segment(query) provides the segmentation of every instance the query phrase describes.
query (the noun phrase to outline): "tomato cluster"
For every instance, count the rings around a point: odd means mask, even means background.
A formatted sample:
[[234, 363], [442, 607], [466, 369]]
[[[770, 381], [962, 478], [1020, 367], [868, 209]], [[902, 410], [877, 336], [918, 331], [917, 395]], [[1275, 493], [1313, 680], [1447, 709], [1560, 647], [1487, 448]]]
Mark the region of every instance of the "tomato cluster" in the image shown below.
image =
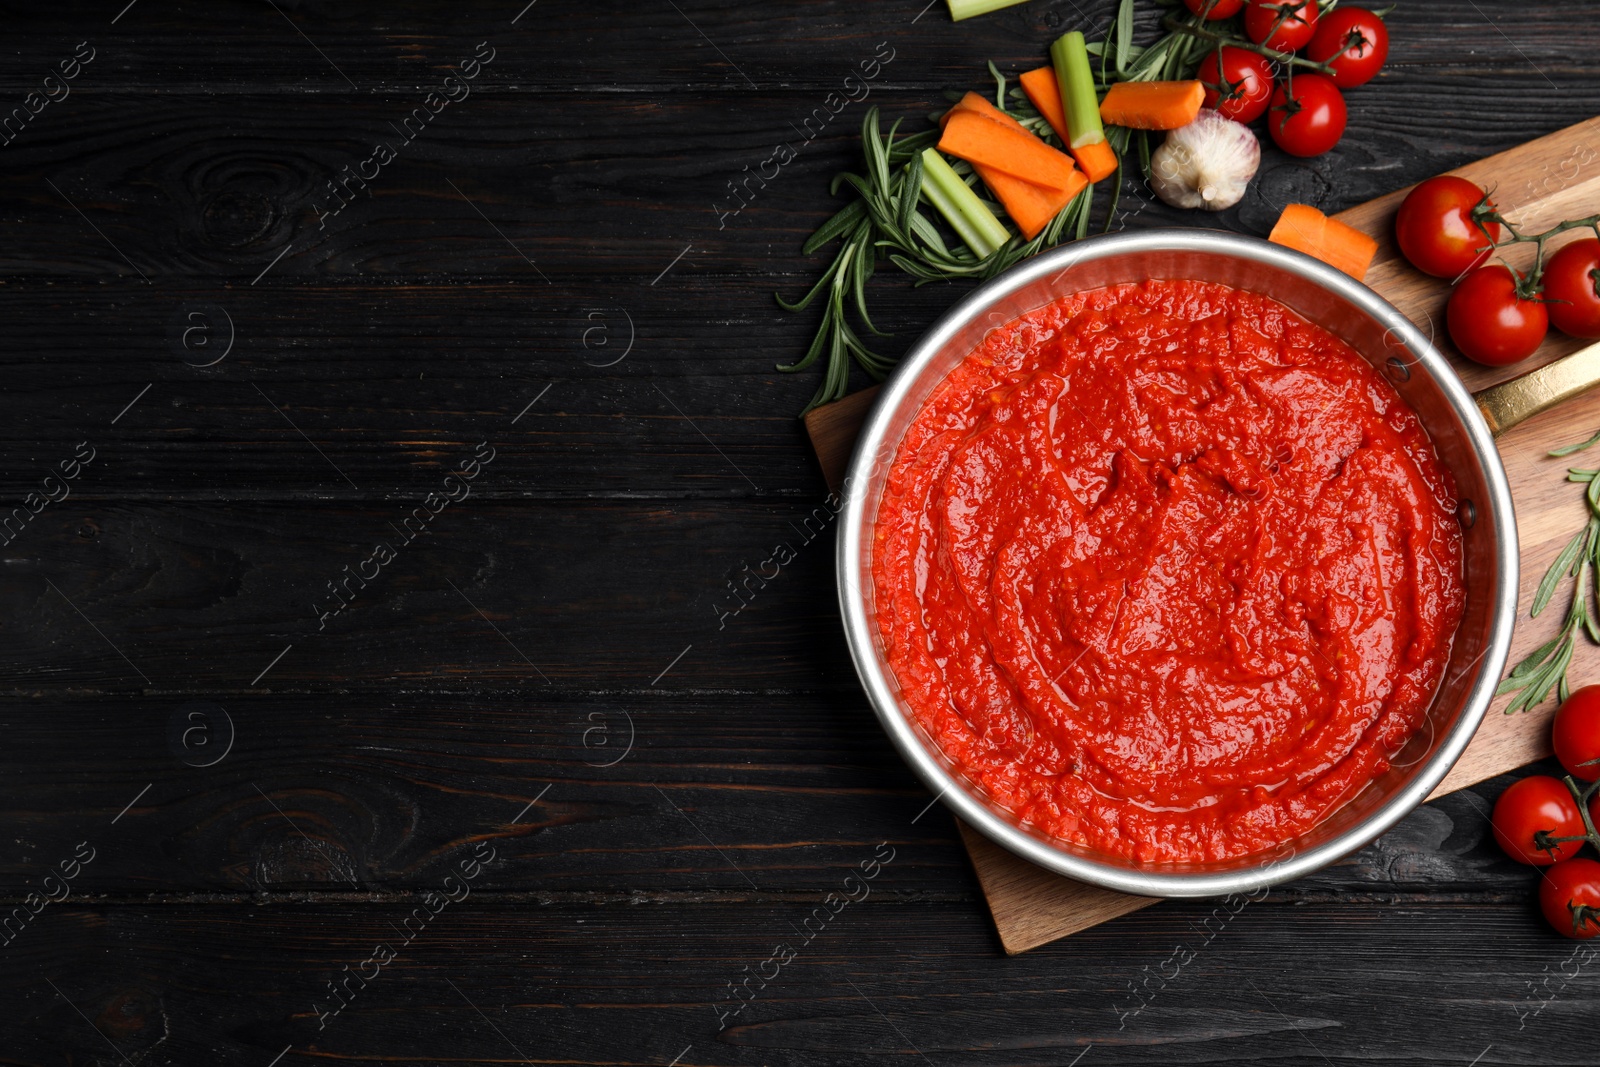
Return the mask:
[[1538, 244], [1538, 258], [1531, 272], [1519, 275], [1506, 266], [1485, 262], [1502, 241], [1502, 225], [1494, 204], [1483, 189], [1466, 179], [1448, 175], [1423, 181], [1409, 193], [1396, 216], [1395, 237], [1402, 252], [1417, 269], [1437, 277], [1458, 279], [1447, 306], [1447, 323], [1452, 340], [1465, 356], [1484, 365], [1501, 366], [1520, 361], [1533, 353], [1544, 340], [1551, 325], [1577, 338], [1600, 338], [1600, 239], [1592, 238], [1571, 242], [1545, 261], [1544, 239], [1572, 224], [1565, 224], [1541, 236], [1512, 238]]
[[1492, 829], [1497, 842], [1514, 860], [1545, 868], [1539, 891], [1542, 913], [1555, 930], [1571, 938], [1588, 939], [1600, 934], [1600, 861], [1576, 855], [1586, 843], [1600, 850], [1600, 840], [1593, 828], [1600, 819], [1600, 732], [1600, 685], [1590, 685], [1572, 692], [1559, 708], [1552, 727], [1554, 750], [1568, 777], [1563, 781], [1547, 775], [1530, 776], [1515, 783], [1499, 796], [1492, 815]]
[[[1207, 20], [1224, 20], [1242, 14], [1242, 30], [1250, 43], [1280, 55], [1278, 59], [1247, 47], [1223, 44], [1202, 61], [1196, 76], [1206, 87], [1205, 106], [1246, 124], [1267, 113], [1269, 132], [1277, 145], [1292, 155], [1307, 157], [1323, 154], [1335, 146], [1346, 129], [1347, 113], [1342, 91], [1365, 84], [1377, 74], [1388, 56], [1388, 33], [1382, 18], [1365, 8], [1343, 6], [1322, 14], [1317, 0], [1184, 0], [1189, 10]], [[1291, 54], [1302, 51], [1304, 59], [1327, 66], [1331, 73], [1295, 73]]]

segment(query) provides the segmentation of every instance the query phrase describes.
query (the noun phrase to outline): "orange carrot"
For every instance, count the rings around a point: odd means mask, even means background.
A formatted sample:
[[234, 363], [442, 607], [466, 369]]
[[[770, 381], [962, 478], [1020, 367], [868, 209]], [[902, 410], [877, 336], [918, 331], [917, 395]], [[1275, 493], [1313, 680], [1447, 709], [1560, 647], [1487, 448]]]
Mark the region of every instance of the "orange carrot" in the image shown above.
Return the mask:
[[[1064, 145], [1070, 145], [1065, 110], [1060, 94], [1059, 81], [1053, 67], [1044, 67], [1027, 72], [1020, 77], [1024, 93], [1061, 139]], [[1096, 183], [1115, 173], [1118, 166], [1118, 157], [1108, 141], [1102, 140], [1096, 143], [1069, 150], [1089, 182]]]
[[1308, 254], [1360, 280], [1364, 278], [1378, 247], [1378, 242], [1366, 234], [1327, 216], [1313, 206], [1292, 204], [1284, 209], [1269, 238], [1273, 242]]
[[1049, 189], [1064, 190], [1070, 186], [1076, 170], [1071, 159], [1019, 126], [994, 120], [973, 110], [958, 108], [948, 116], [938, 149], [942, 152]]
[[1116, 172], [1119, 162], [1115, 151], [1107, 140], [1070, 150], [1072, 155], [1091, 183], [1096, 183]]
[[981, 178], [1001, 202], [1006, 212], [1018, 226], [1025, 239], [1032, 240], [1090, 183], [1083, 174], [1074, 169], [1067, 188], [1060, 190], [1050, 189], [974, 164]]
[[963, 98], [941, 117], [940, 122], [941, 129], [945, 128], [952, 115], [963, 110], [972, 111], [987, 118], [1013, 128], [1018, 131], [1031, 134], [1020, 122], [991, 103], [988, 99], [973, 91], [968, 91]]
[[1040, 115], [1045, 118], [1065, 146], [1070, 144], [1066, 116], [1060, 93], [1059, 83], [1053, 67], [1047, 66], [1023, 73], [1020, 80], [1023, 91]]
[[[1032, 240], [1088, 183], [1088, 179], [1075, 169], [1065, 189], [1048, 188], [978, 163], [972, 163], [974, 169], [1022, 232], [1025, 239]], [[969, 111], [1032, 136], [1021, 124], [978, 94], [970, 92], [940, 120], [944, 126], [957, 111]]]
[[1176, 82], [1119, 82], [1113, 85], [1100, 105], [1100, 116], [1104, 123], [1145, 130], [1171, 130], [1187, 125], [1195, 120], [1204, 102], [1205, 92], [1203, 84], [1198, 81]]

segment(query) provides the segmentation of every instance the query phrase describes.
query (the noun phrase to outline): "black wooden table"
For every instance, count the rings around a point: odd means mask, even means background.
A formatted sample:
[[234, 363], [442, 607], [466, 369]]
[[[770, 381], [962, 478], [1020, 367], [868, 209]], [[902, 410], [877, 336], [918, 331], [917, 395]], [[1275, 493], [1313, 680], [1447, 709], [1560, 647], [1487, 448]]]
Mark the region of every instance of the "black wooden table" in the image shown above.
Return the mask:
[[[855, 161], [856, 128], [869, 103], [919, 125], [950, 88], [985, 87], [984, 61], [1026, 70], [1060, 31], [1103, 26], [1106, 0], [1042, 0], [957, 26], [928, 0], [420, 3], [101, 0], [81, 5], [4, 3], [0, 225], [3, 753], [0, 757], [0, 1063], [33, 1065], [632, 1064], [1594, 1063], [1598, 965], [1539, 924], [1529, 875], [1487, 840], [1485, 812], [1503, 780], [1426, 807], [1360, 855], [1230, 915], [1205, 902], [1168, 903], [1014, 960], [1002, 955], [950, 820], [892, 753], [857, 688], [836, 620], [829, 535], [803, 534], [826, 492], [795, 417], [819, 379], [772, 370], [802, 350], [816, 319], [779, 310], [819, 269], [798, 246], [833, 206], [826, 180]], [[1393, 14], [1394, 61], [1377, 83], [1351, 96], [1351, 133], [1331, 156], [1300, 163], [1269, 151], [1261, 187], [1335, 210], [1600, 112], [1600, 33], [1591, 3], [1410, 0]], [[957, 294], [884, 277], [872, 297], [897, 352]], [[874, 56], [881, 68], [825, 128], [808, 117]], [[743, 602], [730, 589], [784, 542], [798, 555]], [[1256, 196], [1218, 221], [1261, 234], [1272, 214]], [[1134, 226], [1195, 223], [1156, 204], [1130, 214]]]

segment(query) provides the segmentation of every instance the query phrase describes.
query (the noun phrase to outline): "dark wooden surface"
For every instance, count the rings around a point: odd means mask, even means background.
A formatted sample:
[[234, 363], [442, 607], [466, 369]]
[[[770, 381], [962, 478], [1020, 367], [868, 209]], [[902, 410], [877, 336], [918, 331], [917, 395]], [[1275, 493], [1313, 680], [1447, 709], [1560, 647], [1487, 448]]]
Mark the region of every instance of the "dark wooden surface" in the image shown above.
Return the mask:
[[[30, 892], [62, 893], [0, 948], [0, 1064], [695, 1064], [1444, 1063], [1591, 1064], [1600, 967], [1539, 926], [1529, 876], [1487, 841], [1485, 812], [1504, 780], [1429, 805], [1361, 854], [1230, 916], [1209, 902], [1171, 902], [1017, 959], [1002, 957], [948, 818], [895, 758], [858, 693], [835, 619], [829, 537], [798, 533], [826, 493], [795, 417], [817, 380], [772, 371], [806, 342], [815, 319], [781, 313], [769, 294], [800, 289], [818, 266], [797, 248], [831, 206], [825, 180], [853, 160], [854, 103], [737, 216], [718, 221], [728, 181], [759, 165], [881, 41], [894, 51], [869, 100], [916, 123], [951, 88], [982, 87], [984, 59], [1020, 71], [1063, 29], [1099, 27], [1109, 3], [1042, 0], [954, 27], [940, 3], [732, 2], [469, 4], [137, 0], [71, 6], [6, 3], [0, 116], [87, 39], [96, 57], [0, 154], [0, 492], [9, 511], [87, 440], [96, 458], [0, 551], [0, 900], [26, 911]], [[1290, 196], [1335, 210], [1600, 112], [1600, 29], [1580, 0], [1507, 5], [1412, 0], [1394, 13], [1392, 67], [1351, 100], [1351, 134], [1330, 157], [1300, 163], [1269, 152], [1257, 192], [1220, 224], [1259, 234]], [[495, 59], [352, 204], [320, 228], [311, 209], [328, 177], [360, 160], [485, 40]], [[324, 626], [328, 584], [359, 564], [483, 440], [496, 450], [474, 483]], [[898, 350], [956, 294], [884, 277], [873, 296]], [[783, 540], [800, 554], [735, 617], [726, 584]], [[881, 848], [895, 857], [808, 942], [800, 924]], [[729, 982], [762, 971], [779, 943], [796, 952], [757, 998], [719, 1030]], [[336, 1016], [326, 987], [382, 944], [399, 952]], [[83, 843], [94, 853], [69, 884], [44, 880]], [[1133, 226], [1193, 223], [1157, 204], [1130, 213]], [[490, 850], [494, 857], [467, 883], [445, 879]], [[403, 923], [420, 908], [433, 917], [404, 947]]]

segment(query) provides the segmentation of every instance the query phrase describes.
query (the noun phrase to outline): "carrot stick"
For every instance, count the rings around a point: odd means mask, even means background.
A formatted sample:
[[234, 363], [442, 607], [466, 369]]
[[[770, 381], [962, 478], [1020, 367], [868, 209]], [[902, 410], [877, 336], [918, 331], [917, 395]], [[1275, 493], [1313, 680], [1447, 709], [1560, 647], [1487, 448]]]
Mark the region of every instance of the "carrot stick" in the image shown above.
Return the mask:
[[1026, 240], [1032, 240], [1090, 183], [1083, 174], [1074, 169], [1068, 187], [1061, 190], [1050, 189], [974, 164], [979, 176], [1001, 202], [1007, 213], [1017, 225]]
[[1205, 94], [1203, 83], [1196, 81], [1176, 82], [1119, 82], [1113, 85], [1099, 106], [1102, 122], [1136, 129], [1155, 130], [1177, 129], [1194, 121], [1203, 105]]
[[1316, 208], [1301, 204], [1292, 204], [1285, 208], [1269, 237], [1272, 242], [1306, 253], [1348, 274], [1358, 280], [1363, 280], [1378, 248], [1378, 242], [1366, 234], [1334, 219], [1329, 218]]
[[1096, 183], [1116, 172], [1119, 162], [1116, 152], [1108, 141], [1104, 141], [1071, 149], [1071, 153], [1090, 183]]
[[[1023, 180], [983, 164], [973, 163], [974, 171], [1000, 202], [1027, 240], [1031, 240], [1069, 203], [1089, 184], [1089, 180], [1075, 169], [1067, 187], [1059, 190], [1042, 186], [1028, 180]], [[1025, 127], [977, 93], [970, 92], [940, 119], [944, 126], [956, 112], [966, 110], [1033, 137]]]
[[1072, 160], [1063, 153], [1047, 145], [1031, 133], [962, 107], [949, 115], [938, 147], [940, 151], [1044, 187], [1060, 191], [1070, 187], [1075, 170]]
[[987, 98], [973, 91], [968, 91], [957, 104], [953, 105], [940, 119], [941, 130], [947, 125], [951, 116], [962, 110], [971, 111], [991, 120], [1011, 127], [1018, 131], [1032, 135], [1030, 131], [1017, 120], [991, 103]]
[[1036, 109], [1047, 121], [1064, 145], [1070, 144], [1066, 114], [1061, 97], [1058, 79], [1053, 68], [1048, 66], [1029, 71], [1021, 75], [1020, 80], [1024, 93]]

